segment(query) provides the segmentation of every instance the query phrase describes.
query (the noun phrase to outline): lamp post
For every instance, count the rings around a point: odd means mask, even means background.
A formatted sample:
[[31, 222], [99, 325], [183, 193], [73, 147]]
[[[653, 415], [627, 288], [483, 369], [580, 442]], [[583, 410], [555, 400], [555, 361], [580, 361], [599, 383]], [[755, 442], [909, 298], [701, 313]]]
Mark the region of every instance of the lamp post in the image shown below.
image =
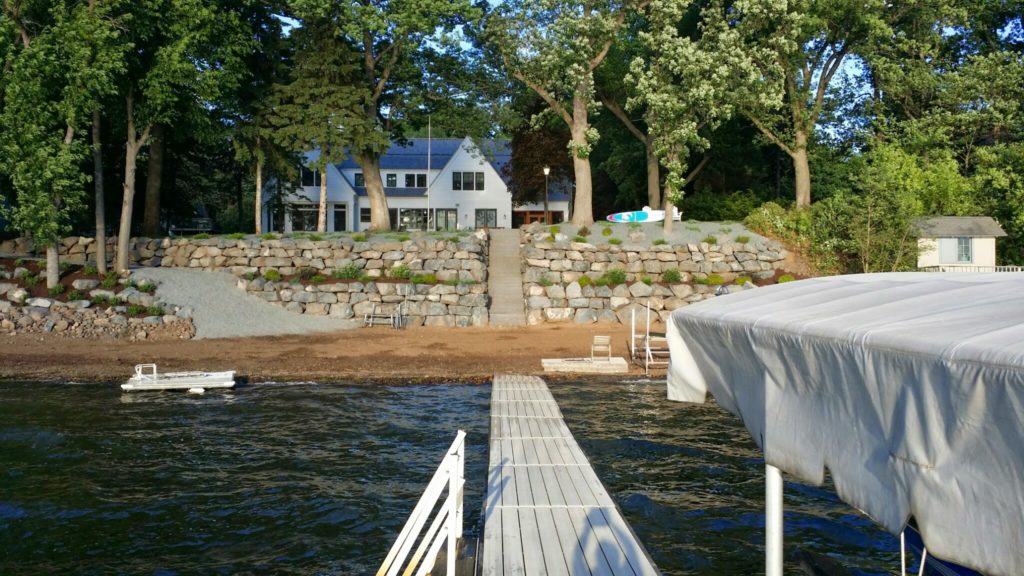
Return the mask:
[[548, 179], [550, 172], [550, 166], [543, 166], [543, 172], [545, 176], [545, 185], [544, 208], [544, 218], [547, 225], [551, 224], [549, 211], [548, 188]]

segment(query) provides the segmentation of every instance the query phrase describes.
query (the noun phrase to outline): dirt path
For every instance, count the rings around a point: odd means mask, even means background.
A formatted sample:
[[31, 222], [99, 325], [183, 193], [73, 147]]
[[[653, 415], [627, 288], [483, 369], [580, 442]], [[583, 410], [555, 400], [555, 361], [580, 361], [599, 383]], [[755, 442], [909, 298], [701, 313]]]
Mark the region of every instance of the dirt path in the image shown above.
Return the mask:
[[156, 362], [162, 370], [235, 370], [253, 380], [291, 380], [399, 382], [486, 381], [495, 373], [541, 374], [541, 358], [588, 356], [592, 335], [605, 334], [613, 336], [613, 354], [628, 356], [629, 326], [607, 325], [546, 325], [529, 327], [445, 328], [418, 328], [396, 331], [385, 327], [360, 329], [328, 334], [159, 342], [128, 342], [117, 340], [76, 340], [53, 335], [0, 335], [0, 378], [38, 380], [123, 381], [137, 363]]

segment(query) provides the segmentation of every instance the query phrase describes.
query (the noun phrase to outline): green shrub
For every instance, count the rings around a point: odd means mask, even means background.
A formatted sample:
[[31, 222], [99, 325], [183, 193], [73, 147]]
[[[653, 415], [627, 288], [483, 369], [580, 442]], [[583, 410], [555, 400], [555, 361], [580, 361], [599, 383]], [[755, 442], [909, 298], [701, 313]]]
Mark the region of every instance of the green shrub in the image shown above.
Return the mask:
[[608, 241], [610, 245], [620, 245], [622, 244], [622, 240], [618, 238], [610, 238]]
[[244, 278], [251, 281], [255, 279], [256, 275], [255, 272], [246, 272], [248, 273], [244, 274]]
[[142, 314], [145, 310], [145, 308], [139, 305], [132, 304], [127, 307], [127, 314], [130, 316], [137, 316]]
[[585, 237], [577, 235], [572, 238], [573, 242], [581, 243], [585, 243], [587, 240]]
[[653, 282], [652, 278], [649, 276], [645, 275], [640, 278], [641, 282], [647, 285], [651, 285]]
[[376, 278], [367, 274], [362, 274], [357, 278], [360, 282], [365, 283], [372, 282], [376, 280]]
[[395, 239], [402, 242], [409, 241], [411, 238], [411, 236], [407, 234], [400, 234], [395, 237]]
[[731, 227], [720, 227], [718, 231], [724, 235], [731, 233], [732, 229]]
[[318, 275], [318, 271], [314, 268], [309, 267], [306, 267], [299, 269], [298, 274], [299, 279], [302, 280], [307, 281]]
[[582, 276], [577, 280], [578, 284], [582, 287], [590, 286], [594, 283], [593, 279], [587, 276]]
[[606, 280], [608, 285], [618, 285], [626, 282], [627, 274], [625, 270], [620, 268], [614, 268], [606, 271], [601, 277]]
[[62, 284], [58, 284], [48, 290], [50, 297], [56, 297], [60, 295], [65, 292], [65, 288]]
[[361, 270], [353, 263], [349, 263], [342, 267], [335, 269], [332, 273], [332, 277], [336, 279], [357, 279], [361, 274]]
[[29, 273], [22, 276], [22, 282], [28, 287], [33, 287], [39, 284], [41, 280], [39, 276]]
[[460, 237], [456, 235], [452, 235], [454, 236], [451, 236], [446, 239], [448, 242], [457, 243], [460, 241]]
[[602, 229], [601, 234], [606, 237], [611, 236], [613, 233], [613, 229], [609, 226], [607, 226]]
[[316, 274], [312, 276], [307, 280], [311, 283], [317, 284], [325, 282], [328, 278], [322, 274]]
[[745, 244], [749, 243], [751, 239], [750, 236], [746, 235], [740, 235], [735, 237], [735, 241], [738, 243]]
[[112, 306], [120, 306], [124, 304], [124, 300], [121, 298], [116, 296], [114, 297], [109, 299], [109, 304]]
[[543, 275], [538, 281], [538, 284], [545, 287], [551, 286], [553, 284], [551, 280], [549, 279], [547, 275]]
[[163, 310], [158, 306], [150, 306], [146, 309], [147, 315], [152, 316], [159, 316], [163, 315]]
[[155, 284], [148, 282], [142, 282], [136, 287], [139, 291], [144, 293], [151, 294], [155, 292], [157, 288]]
[[709, 244], [714, 245], [718, 243], [718, 239], [717, 237], [712, 235], [709, 235], [702, 239], [702, 242], [708, 243]]
[[600, 287], [606, 286], [610, 285], [608, 279], [602, 276], [595, 280], [593, 282], [594, 285]]
[[20, 258], [16, 258], [13, 263], [16, 268], [19, 267], [23, 267], [25, 263], [24, 259]]
[[793, 276], [789, 274], [780, 275], [776, 282], [780, 284], [791, 282], [796, 280], [797, 279]]
[[277, 282], [281, 281], [282, 277], [279, 271], [272, 269], [266, 271], [263, 275], [265, 280], [273, 282]]
[[279, 236], [271, 232], [267, 232], [260, 235], [260, 239], [265, 240], [274, 240], [279, 238]]
[[652, 242], [653, 245], [664, 245], [668, 242], [664, 239], [657, 239]]
[[706, 277], [702, 278], [694, 278], [693, 282], [696, 284], [709, 285], [721, 285], [725, 283], [724, 278], [717, 274], [711, 274]]
[[438, 280], [435, 274], [431, 273], [425, 274], [419, 274], [411, 276], [410, 282], [414, 284], [437, 284]]
[[752, 279], [750, 277], [742, 276], [735, 279], [734, 284], [741, 286], [742, 286], [749, 282], [752, 282]]
[[550, 226], [549, 231], [552, 235], [557, 234], [561, 231], [559, 226], [555, 225], [556, 226]]
[[591, 230], [586, 226], [582, 226], [578, 229], [577, 234], [584, 237], [588, 236], [591, 234]]
[[669, 283], [680, 283], [682, 279], [681, 272], [677, 269], [669, 269], [662, 272], [662, 281]]
[[59, 271], [63, 273], [69, 271], [73, 266], [72, 262], [64, 261], [60, 261], [58, 265]]
[[312, 241], [322, 241], [324, 238], [324, 236], [320, 234], [316, 233], [311, 233], [308, 238]]
[[110, 300], [106, 296], [100, 295], [96, 295], [98, 296], [93, 296], [90, 300], [93, 305], [106, 305], [110, 303]]
[[203, 232], [202, 233], [198, 233], [192, 236], [193, 239], [206, 239], [210, 238], [210, 234]]
[[73, 289], [67, 292], [66, 298], [68, 301], [72, 301], [83, 300], [85, 296], [78, 291]]
[[364, 233], [356, 233], [352, 235], [352, 240], [358, 242], [363, 242], [367, 240], [367, 235]]
[[111, 289], [118, 285], [118, 276], [116, 272], [111, 271], [107, 273], [104, 277], [101, 282], [101, 286], [106, 289]]
[[244, 239], [246, 235], [245, 233], [239, 232], [235, 232], [237, 233], [232, 233], [227, 235], [226, 238], [236, 240]]
[[96, 266], [92, 264], [86, 264], [82, 269], [82, 273], [89, 276], [98, 274], [98, 270]]
[[443, 282], [444, 285], [451, 286], [458, 286], [460, 283], [460, 281], [456, 279], [448, 279]]
[[627, 226], [630, 231], [636, 231], [641, 229], [641, 224], [636, 222], [631, 222], [627, 224]]
[[388, 275], [392, 278], [399, 279], [408, 279], [412, 276], [412, 272], [409, 267], [405, 264], [400, 264], [395, 266], [388, 271]]

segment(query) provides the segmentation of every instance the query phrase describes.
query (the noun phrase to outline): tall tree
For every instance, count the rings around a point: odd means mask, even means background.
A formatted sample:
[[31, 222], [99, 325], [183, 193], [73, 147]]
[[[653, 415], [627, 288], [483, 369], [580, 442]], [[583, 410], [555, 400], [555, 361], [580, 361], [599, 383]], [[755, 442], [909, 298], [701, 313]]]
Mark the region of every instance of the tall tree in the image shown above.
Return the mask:
[[593, 183], [589, 156], [599, 135], [590, 122], [594, 101], [594, 72], [604, 61], [630, 10], [646, 5], [646, 0], [623, 1], [517, 0], [499, 5], [486, 20], [486, 39], [501, 61], [507, 73], [538, 94], [548, 106], [550, 111], [563, 121], [570, 131], [569, 153], [573, 160], [576, 187], [572, 223], [579, 225], [593, 224]]
[[293, 7], [296, 16], [303, 20], [330, 23], [334, 34], [354, 52], [358, 68], [351, 78], [351, 85], [362, 90], [361, 100], [343, 113], [360, 121], [350, 123], [347, 148], [362, 170], [371, 209], [371, 228], [385, 230], [391, 227], [380, 169], [380, 158], [393, 140], [401, 140], [408, 122], [425, 111], [427, 84], [422, 80], [430, 76], [428, 66], [437, 54], [458, 45], [455, 29], [475, 19], [479, 13], [469, 0], [423, 0], [416, 2], [392, 2], [384, 0], [364, 0], [348, 3], [337, 3], [326, 0], [294, 0]]

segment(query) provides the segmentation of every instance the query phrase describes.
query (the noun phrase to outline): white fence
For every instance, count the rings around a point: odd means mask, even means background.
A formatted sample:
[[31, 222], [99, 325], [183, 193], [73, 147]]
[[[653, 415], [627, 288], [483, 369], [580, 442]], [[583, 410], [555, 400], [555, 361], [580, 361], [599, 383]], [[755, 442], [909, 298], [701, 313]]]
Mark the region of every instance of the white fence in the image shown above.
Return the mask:
[[1024, 272], [1024, 266], [986, 266], [964, 265], [939, 265], [920, 268], [919, 271], [932, 272]]
[[[463, 509], [465, 446], [465, 432], [460, 430], [384, 561], [377, 572], [377, 576], [423, 576], [431, 571], [442, 544], [447, 543], [447, 558], [446, 575], [454, 576], [458, 541], [463, 531]], [[426, 533], [420, 536], [433, 512], [433, 519]], [[447, 496], [439, 508], [437, 504], [447, 487]], [[410, 558], [410, 552], [418, 540], [419, 544]]]

